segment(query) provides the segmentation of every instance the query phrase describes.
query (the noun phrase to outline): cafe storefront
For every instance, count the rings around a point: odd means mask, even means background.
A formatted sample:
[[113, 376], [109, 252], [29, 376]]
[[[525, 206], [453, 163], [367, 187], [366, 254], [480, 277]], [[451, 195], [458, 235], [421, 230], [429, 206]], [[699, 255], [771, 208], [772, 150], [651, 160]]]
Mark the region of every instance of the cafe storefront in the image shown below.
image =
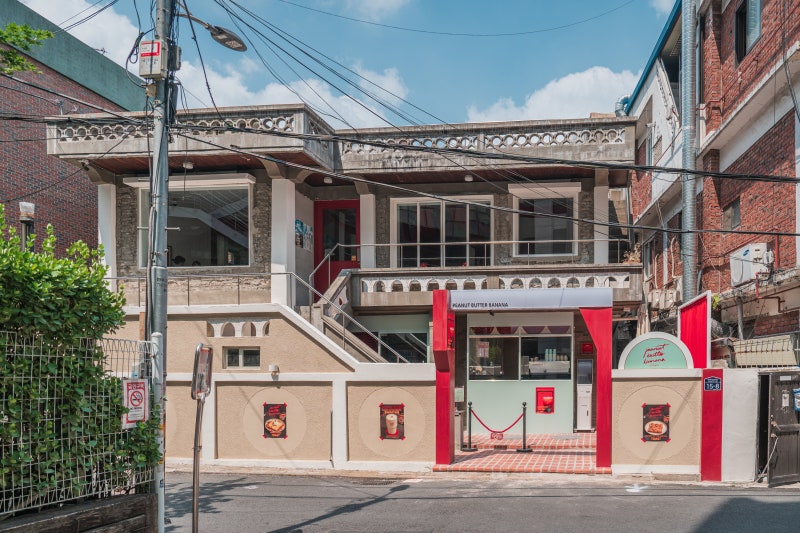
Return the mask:
[[[491, 434], [500, 439], [499, 433], [520, 434], [522, 430], [521, 419], [509, 428], [522, 414], [524, 401], [526, 405], [526, 429], [528, 434], [570, 433], [580, 426], [578, 418], [593, 420], [597, 394], [591, 389], [596, 378], [596, 352], [581, 314], [583, 308], [610, 308], [612, 304], [612, 288], [570, 288], [566, 289], [543, 289], [450, 291], [450, 305], [459, 322], [465, 322], [456, 341], [459, 364], [467, 366], [462, 379], [457, 379], [457, 401], [461, 396], [459, 389], [463, 386], [464, 408], [467, 417], [470, 402], [473, 411], [472, 434]], [[579, 429], [594, 429], [590, 422]], [[587, 412], [580, 418], [578, 406]]]

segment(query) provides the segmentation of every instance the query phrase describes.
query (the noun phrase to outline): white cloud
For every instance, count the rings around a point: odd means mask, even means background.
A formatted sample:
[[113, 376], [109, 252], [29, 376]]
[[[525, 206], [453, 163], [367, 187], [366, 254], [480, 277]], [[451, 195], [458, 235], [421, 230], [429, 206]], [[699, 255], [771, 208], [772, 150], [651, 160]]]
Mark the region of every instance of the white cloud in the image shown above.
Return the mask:
[[527, 97], [524, 103], [517, 105], [511, 98], [501, 98], [483, 111], [472, 105], [467, 109], [469, 122], [544, 119], [575, 118], [584, 118], [589, 116], [590, 112], [613, 112], [616, 100], [620, 97], [630, 93], [638, 80], [638, 75], [626, 70], [616, 73], [606, 67], [596, 66], [581, 72], [573, 73], [549, 82], [545, 87], [537, 90]]
[[366, 19], [375, 22], [381, 21], [397, 12], [410, 1], [408, 0], [347, 0], [346, 7], [349, 16]]
[[650, 3], [653, 8], [661, 15], [666, 15], [670, 13], [674, 5], [676, 0], [651, 0]]
[[390, 68], [384, 69], [382, 73], [375, 72], [365, 68], [358, 64], [352, 69], [365, 79], [359, 80], [359, 86], [363, 89], [379, 98], [387, 101], [393, 105], [399, 105], [408, 95], [408, 89], [403, 80], [397, 68]]
[[[93, 48], [105, 51], [106, 56], [116, 63], [124, 66], [125, 61], [133, 46], [138, 35], [138, 31], [128, 18], [117, 13], [112, 9], [106, 9], [90, 20], [70, 30], [70, 34]], [[75, 23], [97, 10], [96, 2], [90, 3], [85, 0], [21, 0], [24, 4], [44, 17], [58, 25], [65, 26]]]
[[[354, 100], [347, 96], [334, 93], [330, 85], [317, 79], [310, 79], [294, 81], [287, 87], [279, 83], [270, 83], [256, 90], [248, 89], [243, 71], [231, 64], [226, 73], [220, 73], [207, 66], [206, 71], [216, 105], [220, 107], [233, 106], [283, 104], [306, 102], [325, 117], [325, 121], [335, 128], [357, 128], [387, 126], [386, 122], [380, 119], [385, 115], [377, 106]], [[202, 70], [194, 64], [188, 61], [183, 63], [178, 75], [182, 84], [190, 93], [187, 97], [189, 107], [209, 107], [211, 103]], [[385, 75], [391, 80], [399, 79], [399, 76]], [[344, 120], [338, 118], [339, 114]]]

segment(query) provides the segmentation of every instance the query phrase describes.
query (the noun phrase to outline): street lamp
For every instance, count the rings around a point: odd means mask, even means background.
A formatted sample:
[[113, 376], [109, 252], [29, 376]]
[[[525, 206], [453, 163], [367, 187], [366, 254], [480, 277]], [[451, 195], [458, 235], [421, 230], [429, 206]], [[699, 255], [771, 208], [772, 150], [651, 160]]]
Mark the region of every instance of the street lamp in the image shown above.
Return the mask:
[[[140, 43], [140, 76], [153, 80], [155, 89], [153, 106], [154, 136], [151, 188], [151, 211], [149, 221], [149, 236], [147, 291], [147, 326], [150, 341], [156, 346], [152, 372], [154, 404], [158, 405], [161, 419], [158, 438], [159, 450], [163, 458], [165, 417], [164, 396], [166, 383], [167, 309], [167, 288], [168, 282], [167, 261], [168, 177], [169, 173], [168, 154], [169, 127], [173, 118], [168, 104], [171, 100], [174, 72], [177, 68], [177, 61], [170, 61], [177, 45], [169, 41], [175, 16], [183, 16], [199, 23], [208, 30], [216, 41], [233, 50], [245, 51], [246, 47], [240, 38], [228, 30], [204, 22], [190, 15], [185, 5], [181, 5], [186, 14], [177, 13], [178, 0], [157, 0], [155, 18], [154, 40]], [[163, 459], [155, 472], [153, 484], [158, 497], [158, 532], [163, 533], [165, 516], [165, 472]], [[192, 530], [197, 531], [196, 520]]]

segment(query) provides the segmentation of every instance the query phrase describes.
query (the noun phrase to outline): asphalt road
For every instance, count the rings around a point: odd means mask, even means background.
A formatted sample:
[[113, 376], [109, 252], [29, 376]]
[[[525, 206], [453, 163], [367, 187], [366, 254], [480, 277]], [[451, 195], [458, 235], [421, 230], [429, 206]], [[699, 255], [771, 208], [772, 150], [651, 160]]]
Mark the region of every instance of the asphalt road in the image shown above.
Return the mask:
[[[511, 532], [548, 531], [681, 532], [740, 531], [787, 532], [800, 530], [800, 485], [769, 489], [761, 485], [735, 486], [654, 483], [581, 477], [528, 477], [516, 475], [428, 475], [418, 478], [253, 475], [203, 474], [201, 479], [199, 531], [232, 533], [247, 532]], [[166, 516], [171, 521], [166, 530], [174, 532], [191, 531], [192, 507], [191, 473], [167, 473]]]

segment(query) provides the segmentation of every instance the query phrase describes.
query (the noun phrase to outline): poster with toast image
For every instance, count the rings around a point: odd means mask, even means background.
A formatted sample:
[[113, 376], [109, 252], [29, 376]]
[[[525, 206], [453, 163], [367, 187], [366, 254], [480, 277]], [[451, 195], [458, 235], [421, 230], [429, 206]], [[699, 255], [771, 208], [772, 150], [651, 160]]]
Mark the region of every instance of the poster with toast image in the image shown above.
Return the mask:
[[263, 434], [264, 438], [287, 438], [287, 425], [286, 410], [287, 404], [270, 404], [264, 403], [264, 419]]

